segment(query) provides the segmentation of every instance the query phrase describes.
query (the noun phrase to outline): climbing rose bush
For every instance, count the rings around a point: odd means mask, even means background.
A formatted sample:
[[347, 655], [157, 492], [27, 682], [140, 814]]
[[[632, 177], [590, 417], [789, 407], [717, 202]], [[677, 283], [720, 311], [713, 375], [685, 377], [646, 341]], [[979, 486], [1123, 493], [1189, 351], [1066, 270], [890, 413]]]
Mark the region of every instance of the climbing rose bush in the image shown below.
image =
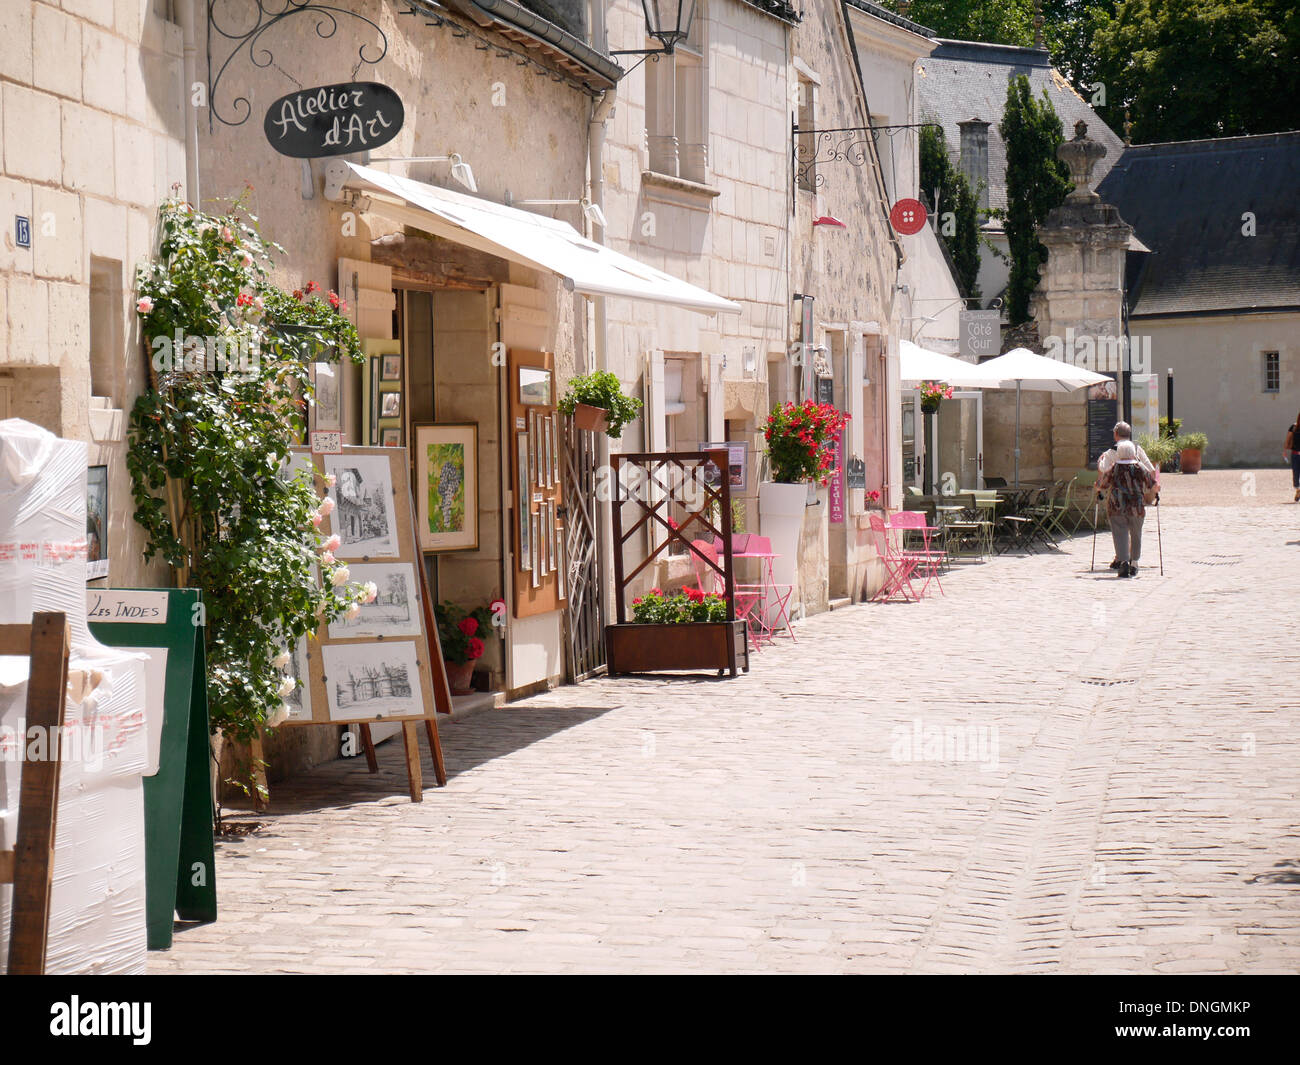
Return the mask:
[[158, 258], [138, 271], [136, 308], [151, 363], [153, 384], [137, 401], [130, 415], [128, 457], [137, 521], [146, 533], [145, 558], [161, 557], [173, 568], [177, 586], [202, 589], [208, 692], [212, 726], [237, 740], [251, 740], [261, 725], [284, 717], [284, 701], [308, 680], [283, 673], [291, 661], [285, 649], [373, 597], [369, 588], [350, 583], [348, 570], [332, 557], [339, 540], [320, 533], [321, 520], [333, 510], [332, 479], [321, 479], [307, 460], [291, 458], [290, 448], [306, 438], [311, 362], [362, 358], [355, 328], [328, 302], [282, 292], [268, 280], [272, 252], [283, 250], [260, 235], [256, 218], [243, 212], [238, 201], [225, 216], [205, 215], [175, 197], [161, 204]]

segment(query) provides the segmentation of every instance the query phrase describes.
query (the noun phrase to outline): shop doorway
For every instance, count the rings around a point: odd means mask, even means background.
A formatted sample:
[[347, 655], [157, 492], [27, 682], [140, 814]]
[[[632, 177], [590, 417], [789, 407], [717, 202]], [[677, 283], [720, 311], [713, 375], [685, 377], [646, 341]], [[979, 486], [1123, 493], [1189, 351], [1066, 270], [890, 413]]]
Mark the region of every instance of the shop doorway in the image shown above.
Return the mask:
[[922, 487], [923, 469], [922, 456], [924, 448], [919, 430], [922, 423], [918, 391], [913, 390], [904, 392], [902, 399], [900, 430], [902, 462], [902, 483], [905, 488], [911, 486]]
[[938, 491], [945, 493], [983, 489], [982, 430], [982, 393], [978, 391], [955, 392], [952, 397], [943, 401], [934, 421], [936, 439], [928, 450], [931, 463], [931, 478]]

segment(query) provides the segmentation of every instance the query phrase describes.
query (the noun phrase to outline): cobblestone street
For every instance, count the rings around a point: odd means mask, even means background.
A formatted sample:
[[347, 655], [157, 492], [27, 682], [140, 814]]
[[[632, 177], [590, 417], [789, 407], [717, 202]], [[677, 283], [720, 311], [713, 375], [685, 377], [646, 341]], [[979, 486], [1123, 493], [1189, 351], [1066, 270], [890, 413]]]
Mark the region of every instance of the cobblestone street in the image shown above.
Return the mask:
[[[450, 786], [407, 802], [399, 741], [380, 747], [381, 774], [369, 776], [363, 758], [331, 763], [277, 788], [260, 832], [218, 843], [219, 922], [178, 932], [173, 950], [149, 956], [151, 973], [175, 972], [694, 971], [901, 972], [1280, 972], [1300, 969], [1300, 831], [1297, 827], [1296, 602], [1300, 517], [1285, 470], [1264, 470], [1250, 499], [1220, 498], [1241, 471], [1171, 482], [1161, 516], [1165, 577], [1159, 575], [1155, 512], [1149, 513], [1140, 579], [1114, 580], [1108, 535], [1097, 537], [1097, 572], [1089, 573], [1090, 537], [1080, 534], [1056, 552], [959, 566], [943, 579], [947, 595], [912, 604], [854, 606], [808, 619], [738, 679], [604, 679], [562, 689], [443, 726]], [[1199, 488], [1217, 491], [1213, 506], [1196, 505]]]

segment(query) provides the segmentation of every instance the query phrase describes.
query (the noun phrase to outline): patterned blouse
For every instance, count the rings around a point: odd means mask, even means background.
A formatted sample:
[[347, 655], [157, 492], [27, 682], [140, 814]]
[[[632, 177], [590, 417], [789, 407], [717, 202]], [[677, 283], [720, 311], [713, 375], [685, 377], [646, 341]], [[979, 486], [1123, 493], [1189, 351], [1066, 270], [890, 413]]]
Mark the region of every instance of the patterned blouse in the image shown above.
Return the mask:
[[1136, 462], [1116, 462], [1098, 481], [1098, 487], [1110, 490], [1107, 499], [1107, 511], [1109, 515], [1121, 514], [1131, 516], [1145, 514], [1143, 492], [1157, 483], [1155, 477]]

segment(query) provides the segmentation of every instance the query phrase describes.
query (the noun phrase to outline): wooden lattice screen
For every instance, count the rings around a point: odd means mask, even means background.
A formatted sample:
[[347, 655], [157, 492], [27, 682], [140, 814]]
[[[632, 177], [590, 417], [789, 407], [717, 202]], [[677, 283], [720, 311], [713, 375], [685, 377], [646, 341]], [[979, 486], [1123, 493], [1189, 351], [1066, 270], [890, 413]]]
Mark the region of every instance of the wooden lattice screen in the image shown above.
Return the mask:
[[[725, 450], [710, 451], [612, 454], [614, 555], [618, 624], [626, 623], [626, 588], [674, 542], [680, 543], [722, 579], [727, 606], [727, 622], [735, 621], [734, 592], [735, 588], [731, 534], [731, 509], [728, 454]], [[629, 573], [624, 559], [629, 540], [645, 528], [650, 548]], [[690, 540], [721, 541], [717, 563], [696, 551]], [[687, 518], [674, 528], [664, 510], [676, 502], [687, 507]], [[629, 524], [623, 521], [623, 506], [630, 503], [639, 507], [637, 520]], [[652, 529], [667, 534], [656, 545]], [[709, 516], [716, 505], [719, 523], [715, 526]], [[704, 467], [712, 465], [713, 472], [706, 479]], [[629, 476], [626, 467], [634, 467], [639, 473]], [[699, 509], [689, 509], [692, 502], [700, 503]]]

